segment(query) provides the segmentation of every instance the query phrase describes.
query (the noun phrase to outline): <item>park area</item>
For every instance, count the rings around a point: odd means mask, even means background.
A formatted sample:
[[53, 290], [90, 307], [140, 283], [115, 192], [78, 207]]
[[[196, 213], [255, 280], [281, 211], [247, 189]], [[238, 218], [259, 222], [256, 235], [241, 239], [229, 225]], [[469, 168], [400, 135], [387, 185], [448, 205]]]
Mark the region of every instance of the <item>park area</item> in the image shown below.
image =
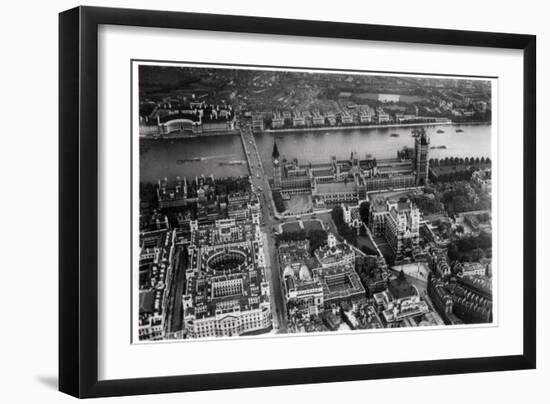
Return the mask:
[[282, 224], [281, 227], [283, 232], [288, 233], [297, 233], [301, 231], [302, 229], [300, 222], [296, 221], [292, 222], [290, 222]]
[[317, 219], [313, 219], [315, 220], [305, 220], [302, 222], [305, 230], [308, 232], [311, 230], [325, 230], [321, 221]]

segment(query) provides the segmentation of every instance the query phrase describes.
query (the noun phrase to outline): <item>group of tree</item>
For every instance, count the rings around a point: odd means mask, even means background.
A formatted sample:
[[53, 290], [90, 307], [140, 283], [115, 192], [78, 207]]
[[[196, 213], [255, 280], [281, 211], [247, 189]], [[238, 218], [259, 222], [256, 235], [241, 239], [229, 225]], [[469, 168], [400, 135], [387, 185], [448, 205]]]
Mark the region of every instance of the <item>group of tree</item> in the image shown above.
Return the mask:
[[454, 185], [451, 187], [446, 187], [441, 193], [441, 202], [443, 202], [449, 215], [455, 215], [456, 213], [479, 210], [487, 210], [491, 208], [491, 199], [489, 195], [483, 192], [479, 193], [474, 190], [468, 183], [459, 183]]
[[345, 225], [344, 219], [343, 208], [339, 205], [336, 206], [332, 208], [331, 215], [332, 219], [336, 226], [339, 227], [343, 225]]
[[471, 179], [472, 175], [475, 170], [475, 168], [471, 166], [467, 167], [463, 167], [465, 168], [454, 171], [439, 173], [436, 177], [431, 170], [430, 173], [430, 180], [435, 183], [453, 182], [460, 181], [468, 181]]
[[307, 238], [307, 234], [305, 230], [301, 229], [297, 231], [285, 231], [277, 235], [277, 240], [280, 242], [298, 241], [302, 241], [306, 239]]
[[439, 213], [443, 211], [443, 207], [441, 202], [438, 197], [434, 194], [425, 193], [421, 195], [412, 194], [409, 196], [412, 202], [425, 214], [432, 214]]
[[286, 207], [282, 196], [280, 192], [276, 190], [275, 189], [272, 193], [273, 198], [275, 206], [278, 212], [281, 213], [285, 211]]
[[491, 218], [491, 217], [490, 213], [486, 212], [483, 212], [476, 215], [477, 220], [481, 223], [485, 223], [489, 221]]
[[359, 214], [361, 219], [364, 223], [368, 224], [369, 215], [370, 207], [370, 203], [366, 201], [363, 201], [359, 206]]
[[327, 233], [325, 230], [319, 229], [312, 229], [308, 231], [307, 232], [306, 236], [310, 243], [310, 250], [312, 253], [319, 248], [327, 244]]
[[463, 262], [470, 261], [476, 262], [485, 257], [489, 259], [492, 255], [492, 234], [482, 231], [478, 236], [469, 236], [458, 239], [451, 242], [448, 248], [448, 256], [451, 261], [459, 261]]
[[445, 238], [449, 238], [452, 234], [452, 228], [451, 224], [447, 221], [443, 220], [440, 220], [437, 224], [437, 231], [441, 237]]
[[430, 166], [434, 167], [447, 166], [456, 166], [460, 165], [473, 166], [486, 165], [491, 164], [491, 159], [488, 157], [464, 157], [466, 158], [458, 157], [446, 157], [441, 159], [435, 158], [431, 158], [429, 161]]

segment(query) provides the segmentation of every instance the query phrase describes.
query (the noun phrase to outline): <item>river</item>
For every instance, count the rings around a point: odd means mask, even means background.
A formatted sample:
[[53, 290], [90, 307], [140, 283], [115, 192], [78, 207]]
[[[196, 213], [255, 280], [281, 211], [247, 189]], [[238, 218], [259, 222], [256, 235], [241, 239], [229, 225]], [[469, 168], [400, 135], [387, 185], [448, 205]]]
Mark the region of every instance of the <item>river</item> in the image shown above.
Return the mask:
[[[271, 175], [271, 154], [275, 137], [281, 155], [289, 159], [298, 158], [301, 163], [328, 161], [333, 154], [339, 159], [349, 158], [352, 151], [357, 151], [362, 158], [368, 153], [379, 159], [396, 157], [396, 152], [406, 146], [414, 146], [410, 127], [394, 128], [349, 129], [325, 131], [310, 131], [256, 134], [256, 140], [267, 174]], [[166, 140], [140, 140], [140, 181], [154, 182], [159, 178], [174, 178], [178, 175], [191, 177], [197, 175], [232, 176], [247, 175], [247, 165], [220, 165], [220, 163], [236, 160], [244, 160], [245, 156], [239, 135], [228, 135]], [[443, 125], [441, 126], [428, 126], [426, 129], [431, 141], [431, 146], [446, 146], [446, 149], [430, 149], [429, 158], [460, 157], [487, 157], [491, 155], [491, 125]], [[177, 161], [202, 157], [203, 161]], [[460, 127], [465, 132], [459, 133], [455, 131]], [[398, 137], [389, 136], [397, 133]], [[443, 129], [443, 133], [436, 132]]]

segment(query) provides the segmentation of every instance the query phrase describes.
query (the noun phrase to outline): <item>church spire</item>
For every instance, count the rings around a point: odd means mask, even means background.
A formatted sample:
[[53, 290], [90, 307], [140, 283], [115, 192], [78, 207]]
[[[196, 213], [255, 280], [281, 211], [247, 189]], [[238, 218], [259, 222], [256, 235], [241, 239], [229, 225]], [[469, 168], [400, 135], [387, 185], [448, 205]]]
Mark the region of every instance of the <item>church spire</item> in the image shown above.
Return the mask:
[[275, 140], [274, 142], [272, 154], [272, 158], [276, 160], [278, 160], [280, 155], [278, 149], [276, 142]]

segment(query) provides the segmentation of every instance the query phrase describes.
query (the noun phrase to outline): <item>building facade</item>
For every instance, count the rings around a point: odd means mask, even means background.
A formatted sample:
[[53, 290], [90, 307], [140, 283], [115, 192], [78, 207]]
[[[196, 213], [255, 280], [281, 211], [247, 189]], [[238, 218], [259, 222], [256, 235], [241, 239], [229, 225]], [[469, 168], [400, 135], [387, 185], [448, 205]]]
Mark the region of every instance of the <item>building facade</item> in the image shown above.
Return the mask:
[[407, 198], [402, 200], [382, 199], [371, 196], [369, 207], [369, 227], [375, 235], [383, 235], [393, 251], [397, 259], [401, 259], [404, 255], [410, 255], [418, 248], [420, 237], [420, 212], [416, 205]]
[[268, 283], [265, 273], [265, 259], [259, 225], [250, 222], [239, 224], [232, 219], [226, 219], [208, 227], [198, 228], [194, 233], [188, 249], [188, 265], [186, 271], [186, 288], [182, 303], [185, 333], [188, 338], [229, 337], [269, 329], [272, 325]]

